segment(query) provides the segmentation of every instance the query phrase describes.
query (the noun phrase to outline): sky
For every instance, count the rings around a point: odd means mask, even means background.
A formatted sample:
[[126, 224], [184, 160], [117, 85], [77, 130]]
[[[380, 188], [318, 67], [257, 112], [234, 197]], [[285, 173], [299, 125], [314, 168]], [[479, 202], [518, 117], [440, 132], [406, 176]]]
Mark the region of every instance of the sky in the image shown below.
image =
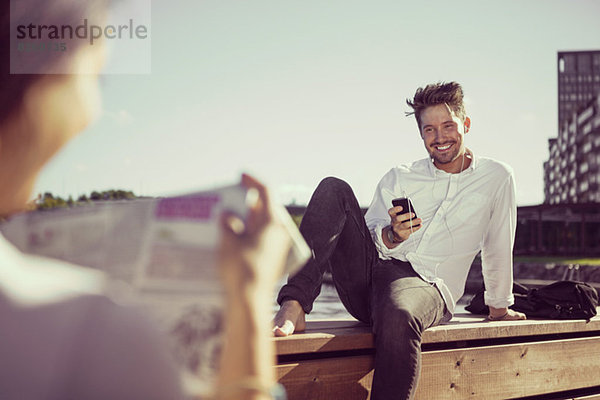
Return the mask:
[[268, 184], [282, 203], [306, 204], [319, 181], [326, 176], [337, 176], [351, 184], [361, 205], [368, 206], [378, 182], [390, 168], [428, 156], [413, 117], [405, 117], [407, 98], [411, 98], [417, 88], [436, 81], [458, 81], [464, 87], [466, 108], [473, 124], [464, 142], [475, 154], [494, 158], [510, 164], [515, 172], [518, 206], [543, 203], [543, 163], [548, 157], [548, 139], [557, 135], [557, 51], [600, 49], [600, 1], [509, 0], [499, 1], [310, 1], [156, 0], [151, 2], [151, 73], [102, 76], [103, 108], [100, 117], [53, 159], [40, 176], [34, 191], [76, 196], [96, 190], [123, 189], [147, 196], [175, 195], [236, 182], [241, 172], [250, 172]]

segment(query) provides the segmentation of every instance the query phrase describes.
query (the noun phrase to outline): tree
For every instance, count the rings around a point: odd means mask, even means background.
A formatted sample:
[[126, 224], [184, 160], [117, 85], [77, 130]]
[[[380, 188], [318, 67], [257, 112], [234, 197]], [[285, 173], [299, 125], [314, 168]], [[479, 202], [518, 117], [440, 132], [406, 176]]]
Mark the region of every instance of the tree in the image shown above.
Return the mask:
[[98, 192], [97, 191], [93, 191], [90, 195], [90, 200], [94, 201], [98, 201], [102, 200], [102, 195]]
[[88, 196], [84, 194], [79, 196], [76, 201], [70, 195], [67, 200], [54, 195], [50, 192], [45, 192], [42, 196], [41, 193], [33, 204], [32, 209], [44, 210], [48, 209], [72, 207], [98, 201], [124, 200], [135, 199], [138, 197], [131, 191], [110, 189], [102, 192], [94, 191]]

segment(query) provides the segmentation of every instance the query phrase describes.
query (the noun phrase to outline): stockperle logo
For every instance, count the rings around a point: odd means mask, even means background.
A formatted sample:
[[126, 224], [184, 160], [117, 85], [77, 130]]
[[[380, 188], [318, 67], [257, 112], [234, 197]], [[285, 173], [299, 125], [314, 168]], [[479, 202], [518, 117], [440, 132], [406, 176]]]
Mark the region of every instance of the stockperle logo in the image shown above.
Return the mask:
[[[107, 60], [101, 74], [135, 73], [147, 74], [151, 72], [151, 11], [150, 0], [122, 0], [110, 3], [100, 0], [45, 0], [42, 4], [35, 0], [11, 0], [11, 74], [54, 74], [73, 73], [73, 63], [68, 62], [80, 51], [89, 50], [101, 53]], [[90, 64], [89, 71], [78, 69], [76, 73], [97, 73]]]

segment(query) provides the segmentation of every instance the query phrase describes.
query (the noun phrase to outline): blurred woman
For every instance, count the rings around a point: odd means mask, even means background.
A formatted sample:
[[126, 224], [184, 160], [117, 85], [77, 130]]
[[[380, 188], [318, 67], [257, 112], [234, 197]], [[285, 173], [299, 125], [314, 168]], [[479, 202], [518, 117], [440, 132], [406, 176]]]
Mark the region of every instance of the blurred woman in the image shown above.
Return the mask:
[[[0, 235], [0, 355], [0, 399], [177, 399], [183, 397], [176, 368], [172, 361], [163, 338], [148, 322], [132, 311], [115, 305], [103, 293], [103, 276], [97, 272], [60, 262], [22, 254]], [[0, 216], [8, 216], [23, 209], [31, 198], [34, 181], [46, 163], [72, 138], [84, 129], [101, 110], [98, 77], [104, 61], [104, 46], [73, 40], [68, 42], [68, 52], [33, 52], [15, 64], [16, 48], [11, 46], [11, 28], [34, 17], [50, 23], [71, 23], [87, 18], [101, 19], [106, 6], [103, 1], [57, 0], [11, 2], [2, 0], [0, 21]], [[268, 318], [272, 288], [281, 271], [289, 245], [282, 227], [274, 222], [267, 190], [255, 179], [244, 175], [242, 183], [257, 190], [260, 197], [243, 222], [231, 215], [223, 215], [220, 251], [220, 268], [227, 295], [225, 342], [215, 397], [226, 399], [271, 399], [275, 381], [272, 373], [273, 351], [270, 341], [270, 322]]]

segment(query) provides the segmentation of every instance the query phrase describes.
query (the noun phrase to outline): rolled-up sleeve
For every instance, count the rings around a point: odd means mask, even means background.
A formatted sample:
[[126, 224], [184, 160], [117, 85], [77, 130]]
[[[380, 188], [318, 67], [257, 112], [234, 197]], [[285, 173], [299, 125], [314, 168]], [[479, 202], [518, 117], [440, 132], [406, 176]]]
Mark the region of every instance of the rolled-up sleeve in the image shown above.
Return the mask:
[[365, 220], [371, 234], [372, 238], [381, 258], [386, 259], [392, 258], [394, 255], [398, 256], [403, 253], [401, 250], [403, 243], [393, 249], [389, 249], [385, 244], [382, 237], [382, 231], [386, 226], [390, 225], [390, 219], [388, 211], [392, 206], [391, 200], [395, 198], [394, 189], [398, 183], [396, 175], [392, 169], [380, 180], [371, 203], [365, 216]]
[[508, 307], [514, 303], [514, 297], [512, 292], [513, 280], [513, 248], [515, 235], [517, 215], [515, 196], [515, 182], [512, 170], [509, 175], [497, 191], [492, 205], [490, 221], [483, 240], [482, 253], [482, 271], [486, 289], [484, 297], [486, 305], [496, 308]]

